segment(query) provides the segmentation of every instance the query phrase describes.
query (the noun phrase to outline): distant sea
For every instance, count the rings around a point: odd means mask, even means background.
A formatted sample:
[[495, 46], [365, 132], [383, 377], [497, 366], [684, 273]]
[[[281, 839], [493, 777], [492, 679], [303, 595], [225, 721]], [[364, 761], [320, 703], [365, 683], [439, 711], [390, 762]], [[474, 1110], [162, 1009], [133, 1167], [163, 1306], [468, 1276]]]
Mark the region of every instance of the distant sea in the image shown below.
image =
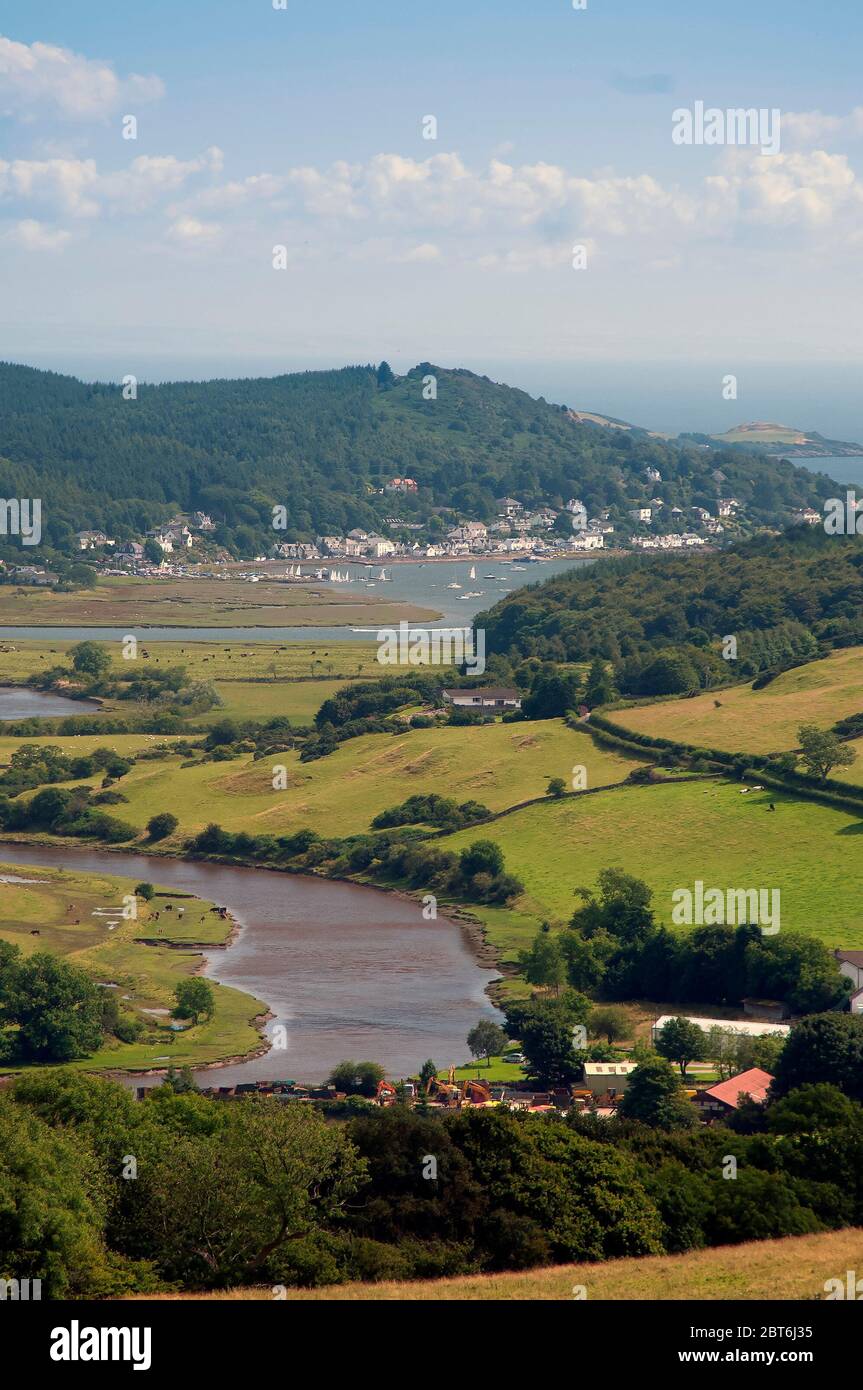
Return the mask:
[[823, 456], [794, 459], [790, 460], [815, 472], [822, 472], [841, 483], [863, 487], [863, 455], [858, 456]]

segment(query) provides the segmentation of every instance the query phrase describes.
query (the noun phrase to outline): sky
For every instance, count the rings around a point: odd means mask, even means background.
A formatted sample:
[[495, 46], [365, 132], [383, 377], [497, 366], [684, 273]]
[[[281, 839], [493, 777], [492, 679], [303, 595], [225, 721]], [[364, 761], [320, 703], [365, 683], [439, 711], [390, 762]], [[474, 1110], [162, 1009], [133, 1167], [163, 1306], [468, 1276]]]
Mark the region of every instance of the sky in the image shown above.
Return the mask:
[[[154, 380], [261, 374], [386, 359], [399, 371], [421, 361], [471, 368], [574, 407], [599, 410], [655, 428], [722, 430], [747, 419], [778, 419], [840, 438], [862, 438], [860, 295], [863, 191], [863, 98], [858, 87], [863, 11], [857, 0], [725, 0], [722, 5], [660, 0], [414, 0], [150, 0], [143, 6], [108, 0], [4, 0], [0, 16], [0, 356], [89, 378]], [[737, 144], [723, 113], [740, 107], [762, 113], [759, 134]], [[699, 141], [696, 103], [721, 117]]]

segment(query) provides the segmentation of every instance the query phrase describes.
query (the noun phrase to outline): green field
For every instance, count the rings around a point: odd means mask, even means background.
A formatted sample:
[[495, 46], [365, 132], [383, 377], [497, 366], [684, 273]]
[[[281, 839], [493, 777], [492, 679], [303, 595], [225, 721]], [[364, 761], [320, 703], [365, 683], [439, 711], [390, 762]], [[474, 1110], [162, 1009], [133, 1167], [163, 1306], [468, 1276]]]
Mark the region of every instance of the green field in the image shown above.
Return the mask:
[[747, 684], [698, 696], [614, 711], [610, 715], [615, 723], [638, 732], [690, 744], [732, 752], [770, 753], [794, 748], [798, 745], [797, 732], [803, 722], [829, 727], [837, 721], [863, 710], [863, 647], [837, 650], [824, 659], [784, 673], [758, 692]]
[[[506, 960], [525, 946], [542, 918], [563, 925], [578, 905], [573, 891], [581, 885], [594, 887], [599, 869], [614, 865], [644, 880], [652, 889], [657, 920], [671, 926], [672, 892], [702, 880], [707, 887], [780, 888], [782, 929], [800, 930], [833, 946], [863, 949], [863, 909], [856, 883], [856, 854], [863, 826], [854, 816], [813, 802], [766, 793], [742, 795], [738, 784], [713, 780], [614, 789], [598, 794], [525, 808], [482, 828], [482, 836], [502, 845], [507, 869], [524, 881], [526, 892], [510, 909], [475, 909]], [[459, 850], [477, 835], [463, 830], [440, 841], [441, 847]]]
[[[677, 1255], [627, 1258], [590, 1264], [565, 1265], [518, 1272], [413, 1282], [352, 1283], [309, 1289], [287, 1289], [287, 1301], [552, 1301], [587, 1300], [587, 1310], [593, 1301], [736, 1300], [824, 1300], [827, 1280], [844, 1277], [846, 1269], [860, 1269], [863, 1258], [863, 1229], [850, 1228], [820, 1234], [710, 1248]], [[167, 1300], [273, 1301], [271, 1288], [246, 1288], [223, 1293], [161, 1295]], [[801, 1322], [799, 1315], [784, 1320]]]
[[87, 755], [98, 748], [109, 748], [120, 755], [135, 754], [158, 745], [174, 743], [180, 735], [124, 734], [105, 733], [67, 737], [46, 735], [30, 738], [25, 738], [0, 734], [0, 767], [8, 765], [15, 750], [23, 746], [58, 746], [64, 753], [74, 757]]
[[[284, 715], [298, 725], [309, 725], [321, 704], [345, 684], [358, 679], [378, 679], [383, 672], [374, 643], [270, 642], [140, 642], [137, 657], [141, 665], [160, 667], [184, 666], [191, 680], [213, 682], [222, 704], [206, 714], [194, 717], [196, 723], [212, 723], [223, 717], [263, 719]], [[23, 683], [29, 675], [71, 662], [67, 655], [74, 641], [7, 640], [0, 643], [0, 683]], [[128, 717], [148, 713], [147, 707], [126, 701], [105, 701], [104, 713]], [[120, 642], [104, 642], [104, 646], [112, 660], [112, 672], [129, 675], [130, 663], [123, 658]]]
[[[227, 640], [220, 642], [193, 641], [187, 642], [139, 642], [138, 659], [142, 664], [166, 667], [184, 665], [193, 680], [261, 681], [269, 685], [276, 681], [316, 678], [324, 685], [331, 680], [381, 676], [382, 668], [376, 659], [377, 645], [370, 642], [352, 643], [239, 641]], [[17, 639], [0, 641], [0, 681], [21, 682], [29, 675], [56, 665], [68, 664], [68, 653], [75, 641]], [[113, 672], [129, 675], [130, 662], [123, 657], [120, 642], [104, 640], [103, 645], [111, 659]]]
[[[551, 777], [571, 778], [574, 765], [584, 765], [590, 787], [622, 781], [637, 762], [596, 746], [586, 732], [569, 730], [560, 719], [509, 725], [494, 723], [472, 728], [445, 727], [412, 731], [401, 736], [373, 734], [345, 741], [328, 757], [302, 764], [296, 751], [256, 761], [248, 754], [228, 762], [210, 762], [183, 769], [180, 756], [140, 763], [116, 785], [129, 802], [116, 807], [116, 814], [143, 830], [152, 815], [169, 809], [181, 820], [175, 841], [215, 820], [227, 830], [263, 834], [287, 834], [306, 826], [323, 835], [342, 836], [366, 831], [377, 812], [404, 801], [409, 795], [433, 792], [462, 801], [474, 798], [496, 811], [544, 793]], [[273, 791], [273, 767], [280, 765], [287, 769], [287, 790]]]
[[[242, 992], [214, 983], [216, 1006], [213, 1018], [181, 1033], [170, 1030], [168, 1016], [147, 1014], [140, 1011], [173, 1008], [173, 988], [182, 977], [196, 972], [204, 959], [196, 946], [225, 944], [233, 924], [210, 911], [209, 902], [168, 892], [158, 893], [149, 905], [138, 899], [139, 920], [125, 920], [121, 915], [122, 900], [134, 887], [133, 881], [101, 874], [0, 864], [0, 876], [32, 882], [0, 882], [0, 937], [19, 946], [25, 954], [46, 950], [67, 957], [85, 969], [95, 981], [116, 985], [125, 1007], [147, 1021], [147, 1032], [134, 1044], [115, 1043], [71, 1065], [81, 1069], [145, 1069], [169, 1065], [196, 1065], [251, 1052], [260, 1045], [260, 1036], [251, 1021], [267, 1009], [263, 1003]], [[168, 902], [184, 908], [184, 918], [162, 912]]]

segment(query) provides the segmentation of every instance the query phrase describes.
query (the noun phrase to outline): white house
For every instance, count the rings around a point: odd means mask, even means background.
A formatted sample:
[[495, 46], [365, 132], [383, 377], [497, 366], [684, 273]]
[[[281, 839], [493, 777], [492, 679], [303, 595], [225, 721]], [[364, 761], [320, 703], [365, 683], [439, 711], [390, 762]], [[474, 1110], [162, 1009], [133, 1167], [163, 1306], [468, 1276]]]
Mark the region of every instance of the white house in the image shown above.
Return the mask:
[[397, 548], [395, 544], [389, 539], [376, 535], [370, 535], [363, 548], [366, 554], [379, 559], [394, 554]]
[[629, 516], [638, 523], [650, 523], [652, 516], [652, 509], [649, 507], [637, 507], [629, 510]]
[[835, 949], [833, 953], [839, 964], [840, 973], [851, 981], [853, 991], [850, 997], [850, 1008], [852, 1014], [863, 1014], [863, 951]]
[[728, 517], [733, 516], [734, 511], [741, 505], [737, 499], [732, 498], [720, 498], [718, 501], [718, 513], [719, 517]]
[[78, 531], [75, 538], [81, 551], [90, 550], [115, 545], [114, 540], [110, 539], [105, 532], [96, 530]]
[[444, 690], [442, 694], [444, 703], [460, 708], [499, 710], [521, 708], [522, 698], [517, 689], [486, 687], [477, 689], [462, 689]]

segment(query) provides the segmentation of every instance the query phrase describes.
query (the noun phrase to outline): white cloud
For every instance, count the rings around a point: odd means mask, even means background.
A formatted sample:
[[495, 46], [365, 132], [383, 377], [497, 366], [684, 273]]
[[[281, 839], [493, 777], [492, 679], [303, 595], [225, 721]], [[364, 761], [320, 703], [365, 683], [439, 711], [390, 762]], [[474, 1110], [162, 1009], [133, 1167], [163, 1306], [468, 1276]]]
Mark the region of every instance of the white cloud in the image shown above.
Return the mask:
[[170, 239], [180, 244], [190, 246], [198, 246], [210, 243], [217, 239], [221, 232], [221, 227], [213, 223], [205, 223], [191, 216], [185, 215], [176, 219], [169, 229], [168, 235]]
[[765, 156], [729, 151], [728, 172], [706, 179], [705, 215], [715, 223], [787, 226], [818, 229], [840, 221], [846, 213], [856, 220], [860, 213], [861, 186], [845, 155], [832, 155], [824, 151]]
[[164, 94], [164, 85], [158, 77], [132, 74], [121, 80], [108, 62], [89, 59], [64, 48], [38, 42], [28, 45], [0, 36], [0, 112], [29, 120], [39, 114], [58, 115], [71, 120], [103, 119], [118, 109], [122, 102], [133, 105], [158, 99]]
[[59, 251], [69, 240], [72, 234], [65, 230], [49, 227], [38, 221], [31, 219], [24, 219], [16, 224], [6, 235], [8, 239], [29, 250], [40, 251]]
[[845, 116], [837, 116], [824, 113], [819, 110], [806, 112], [788, 112], [781, 115], [781, 133], [783, 141], [797, 147], [804, 147], [827, 143], [838, 137], [858, 138], [863, 136], [863, 106], [858, 106]]
[[95, 160], [64, 159], [0, 161], [0, 199], [11, 199], [24, 204], [49, 205], [75, 217], [94, 218], [106, 209], [119, 213], [139, 213], [175, 196], [198, 174], [219, 173], [222, 167], [222, 152], [215, 146], [199, 157], [184, 161], [172, 156], [138, 156], [123, 170], [100, 174]]
[[426, 242], [413, 247], [403, 255], [402, 259], [408, 263], [440, 261], [441, 257], [441, 250], [435, 244]]

